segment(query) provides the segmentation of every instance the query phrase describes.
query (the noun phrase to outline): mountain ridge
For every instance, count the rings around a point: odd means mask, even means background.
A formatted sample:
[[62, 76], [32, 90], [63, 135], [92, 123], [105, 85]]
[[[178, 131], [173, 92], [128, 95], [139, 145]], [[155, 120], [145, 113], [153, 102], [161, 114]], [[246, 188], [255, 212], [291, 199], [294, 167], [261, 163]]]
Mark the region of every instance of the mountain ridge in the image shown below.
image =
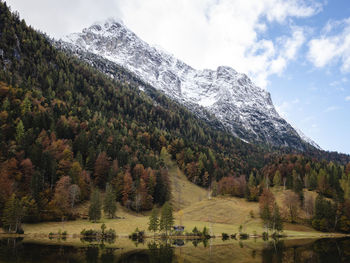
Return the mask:
[[[63, 38], [59, 43], [77, 53], [84, 51], [98, 55], [127, 69], [147, 83], [165, 94], [172, 99], [184, 105], [191, 111], [203, 118], [198, 108], [203, 108], [216, 117], [224, 127], [237, 137], [247, 142], [270, 144], [276, 146], [285, 146], [300, 150], [305, 150], [304, 142], [318, 148], [317, 144], [305, 139], [286, 121], [280, 117], [273, 104], [270, 94], [265, 90], [258, 87], [244, 74], [238, 72], [228, 66], [220, 66], [215, 70], [206, 69], [202, 70], [197, 70], [186, 64], [172, 55], [147, 44], [121, 22], [115, 19], [108, 19], [104, 22], [95, 23], [90, 27], [85, 29], [80, 33], [74, 33]], [[108, 72], [112, 77], [114, 73]]]

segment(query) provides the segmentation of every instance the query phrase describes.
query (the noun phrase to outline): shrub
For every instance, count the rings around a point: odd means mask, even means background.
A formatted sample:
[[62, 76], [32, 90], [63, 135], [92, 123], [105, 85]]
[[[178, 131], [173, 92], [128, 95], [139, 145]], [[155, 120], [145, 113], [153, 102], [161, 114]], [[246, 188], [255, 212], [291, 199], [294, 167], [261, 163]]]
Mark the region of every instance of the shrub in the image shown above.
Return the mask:
[[330, 231], [329, 230], [328, 222], [326, 218], [322, 218], [324, 219], [321, 219], [319, 226], [320, 226], [320, 230], [324, 232]]
[[227, 240], [229, 237], [230, 236], [226, 233], [222, 233], [222, 240]]
[[82, 235], [84, 240], [87, 241], [95, 241], [104, 240], [111, 241], [115, 239], [116, 237], [116, 231], [112, 229], [105, 230], [105, 228], [103, 228], [104, 233], [100, 230], [92, 230], [94, 229], [87, 230], [83, 229], [80, 234]]
[[320, 221], [321, 220], [316, 219], [312, 220], [312, 227], [316, 229], [316, 230], [320, 230]]
[[145, 232], [144, 231], [140, 231], [137, 227], [134, 232], [129, 235], [129, 238], [133, 240], [134, 241], [142, 242], [145, 236]]
[[102, 236], [102, 235], [101, 231], [95, 230], [92, 229], [88, 230], [83, 229], [81, 232], [81, 236], [82, 235], [85, 237], [91, 237]]
[[106, 231], [105, 230], [104, 236], [105, 238], [110, 239], [114, 239], [116, 236], [116, 231], [114, 229], [110, 229]]

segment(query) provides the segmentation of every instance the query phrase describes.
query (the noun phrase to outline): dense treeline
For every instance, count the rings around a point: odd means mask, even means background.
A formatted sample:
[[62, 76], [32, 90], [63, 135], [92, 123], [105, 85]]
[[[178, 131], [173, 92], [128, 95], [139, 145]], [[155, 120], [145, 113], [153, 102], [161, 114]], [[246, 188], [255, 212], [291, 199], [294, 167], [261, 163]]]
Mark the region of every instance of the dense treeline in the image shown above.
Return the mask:
[[[306, 221], [316, 229], [323, 231], [335, 231], [350, 232], [350, 162], [346, 165], [342, 165], [332, 162], [322, 161], [299, 154], [280, 155], [259, 170], [253, 170], [248, 177], [242, 175], [238, 177], [231, 176], [222, 178], [219, 182], [213, 184], [213, 193], [240, 197], [244, 197], [249, 201], [260, 201], [262, 217], [268, 217], [273, 214], [273, 210], [276, 205], [273, 193], [267, 189], [274, 187], [278, 189], [284, 190], [283, 205], [284, 217], [292, 223], [299, 222], [301, 223]], [[311, 194], [317, 192], [317, 197]], [[303, 218], [300, 218], [300, 214], [304, 214]], [[266, 205], [269, 210], [264, 209]]]
[[[335, 231], [350, 232], [350, 162], [346, 165], [340, 165], [333, 162], [321, 161], [300, 155], [286, 155], [278, 158], [274, 161], [264, 167], [261, 171], [265, 182], [270, 186], [278, 186], [290, 189], [295, 193], [295, 198], [291, 193], [286, 199], [285, 205], [289, 203], [296, 213], [298, 207], [294, 204], [299, 202], [299, 207], [303, 209], [309, 216], [311, 225], [316, 229], [323, 231]], [[304, 196], [304, 189], [317, 192], [318, 196], [314, 199], [310, 196]]]
[[333, 162], [319, 161], [321, 152], [310, 147], [308, 154], [315, 159], [291, 153], [291, 149], [272, 149], [267, 146], [258, 146], [245, 143], [222, 130], [215, 129], [157, 91], [150, 89], [145, 94], [137, 88], [140, 83], [129, 73], [121, 69], [116, 74], [118, 78], [113, 80], [77, 59], [54, 48], [46, 37], [27, 26], [17, 13], [12, 14], [6, 4], [0, 1], [0, 204], [1, 224], [11, 231], [19, 231], [21, 221], [59, 220], [74, 217], [74, 208], [79, 202], [90, 199], [96, 187], [103, 191], [107, 188], [114, 198], [125, 206], [136, 211], [152, 209], [154, 204], [162, 205], [170, 199], [170, 186], [167, 170], [161, 157], [163, 152], [168, 152], [192, 182], [205, 187], [212, 187], [214, 193], [245, 197], [251, 201], [257, 201], [265, 188], [274, 185], [281, 185], [296, 192], [301, 203], [305, 200], [302, 193], [303, 188], [318, 191], [325, 201], [319, 202], [322, 209], [328, 205], [328, 198], [332, 198], [331, 205], [335, 220], [326, 223], [321, 221], [319, 212], [314, 213], [314, 227], [325, 230], [350, 228], [350, 217], [344, 212], [350, 193], [349, 166], [343, 166], [350, 160], [348, 156], [329, 152], [327, 158], [338, 161], [343, 165]]
[[163, 95], [154, 91], [151, 97], [142, 92], [130, 81], [114, 81], [75, 58], [56, 50], [45, 37], [26, 25], [16, 13], [12, 14], [4, 2], [0, 2], [0, 93], [1, 103], [0, 116], [1, 128], [0, 139], [1, 143], [0, 168], [0, 211], [13, 208], [14, 204], [26, 203], [25, 221], [52, 220], [73, 216], [74, 206], [81, 201], [88, 199], [93, 188], [97, 187], [104, 190], [108, 182], [114, 187], [116, 199], [127, 207], [138, 211], [152, 208], [153, 204], [162, 204], [170, 198], [169, 181], [166, 168], [160, 156], [161, 150], [168, 151], [186, 173], [190, 180], [200, 185], [207, 186], [212, 182], [229, 174], [244, 174], [253, 166], [262, 166], [264, 159], [263, 150], [245, 143], [222, 131], [217, 131]]

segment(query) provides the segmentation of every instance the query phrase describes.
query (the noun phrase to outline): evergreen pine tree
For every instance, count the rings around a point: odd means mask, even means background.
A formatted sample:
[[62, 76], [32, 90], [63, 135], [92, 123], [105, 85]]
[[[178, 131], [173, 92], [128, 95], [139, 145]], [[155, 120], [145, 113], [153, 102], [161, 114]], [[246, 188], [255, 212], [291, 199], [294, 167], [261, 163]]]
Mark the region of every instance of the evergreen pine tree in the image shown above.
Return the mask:
[[2, 222], [4, 229], [5, 229], [9, 232], [13, 232], [18, 233], [21, 229], [21, 224], [22, 220], [25, 215], [25, 209], [23, 203], [17, 198], [15, 194], [13, 194], [7, 201], [4, 208], [3, 213]]
[[283, 230], [283, 221], [281, 215], [279, 211], [279, 208], [276, 202], [273, 209], [273, 227], [272, 225], [273, 230], [277, 231], [277, 233]]
[[153, 208], [152, 212], [149, 218], [149, 225], [148, 230], [154, 232], [154, 234], [155, 236], [155, 232], [158, 230], [159, 224], [158, 214], [156, 208]]
[[107, 182], [106, 188], [106, 192], [104, 200], [104, 207], [103, 207], [105, 214], [107, 214], [109, 218], [114, 218], [115, 213], [117, 209], [116, 202], [115, 193], [112, 185], [108, 183]]
[[263, 221], [263, 225], [265, 228], [267, 233], [270, 227], [271, 213], [268, 205], [266, 204], [263, 208], [262, 212], [261, 213], [261, 218]]
[[24, 126], [22, 120], [20, 120], [17, 125], [16, 128], [16, 140], [18, 144], [20, 144], [24, 136]]
[[101, 218], [101, 206], [100, 193], [98, 189], [96, 189], [91, 193], [89, 212], [89, 219], [94, 222], [95, 222]]
[[164, 230], [166, 234], [166, 236], [168, 235], [168, 231], [170, 231], [172, 226], [174, 225], [174, 221], [173, 212], [171, 205], [167, 202], [166, 201], [162, 208], [160, 220], [159, 224], [159, 228], [161, 231]]

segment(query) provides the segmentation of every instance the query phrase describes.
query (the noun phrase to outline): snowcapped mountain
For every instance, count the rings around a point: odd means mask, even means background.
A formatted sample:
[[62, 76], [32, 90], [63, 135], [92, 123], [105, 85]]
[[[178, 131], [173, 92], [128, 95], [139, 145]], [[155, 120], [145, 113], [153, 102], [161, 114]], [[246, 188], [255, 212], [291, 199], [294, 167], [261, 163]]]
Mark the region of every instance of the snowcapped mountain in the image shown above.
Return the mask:
[[[193, 68], [163, 50], [151, 46], [142, 40], [130, 30], [119, 20], [110, 19], [95, 24], [79, 33], [74, 33], [62, 39], [58, 44], [62, 47], [67, 48], [93, 65], [97, 57], [102, 57], [107, 61], [103, 67], [99, 69], [113, 76], [113, 63], [125, 68], [134, 74], [146, 83], [161, 91], [170, 98], [175, 100], [202, 118], [206, 118], [202, 111], [207, 111], [216, 117], [223, 126], [234, 135], [245, 141], [251, 142], [266, 143], [276, 146], [288, 146], [302, 151], [305, 147], [305, 143], [317, 145], [300, 136], [298, 132], [278, 114], [273, 104], [269, 93], [258, 87], [244, 74], [239, 73], [229, 67], [221, 66], [214, 70], [205, 69], [199, 70]], [[85, 54], [96, 54], [89, 56]]]
[[315, 142], [304, 134], [300, 129], [296, 128], [295, 129], [296, 131], [302, 140], [306, 142], [316, 148], [320, 150], [322, 150], [322, 148]]

